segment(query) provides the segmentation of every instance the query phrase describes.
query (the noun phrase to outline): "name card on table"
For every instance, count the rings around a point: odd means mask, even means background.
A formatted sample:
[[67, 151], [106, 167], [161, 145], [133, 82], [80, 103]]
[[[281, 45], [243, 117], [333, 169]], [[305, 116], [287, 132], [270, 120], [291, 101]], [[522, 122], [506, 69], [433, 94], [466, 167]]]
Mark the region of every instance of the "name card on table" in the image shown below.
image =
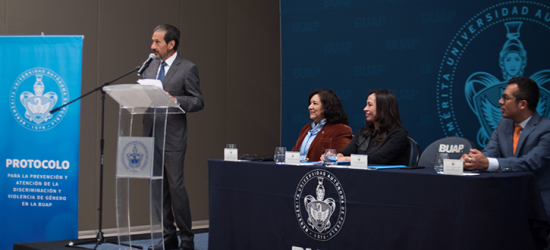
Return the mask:
[[299, 165], [300, 163], [300, 153], [298, 152], [290, 151], [286, 151], [285, 158], [285, 164], [292, 164]]
[[355, 154], [351, 154], [350, 167], [355, 168], [368, 168], [368, 155]]
[[224, 160], [229, 161], [238, 161], [238, 149], [232, 148], [225, 148], [224, 151]]
[[463, 175], [463, 162], [462, 160], [452, 159], [444, 159], [444, 174], [453, 175]]

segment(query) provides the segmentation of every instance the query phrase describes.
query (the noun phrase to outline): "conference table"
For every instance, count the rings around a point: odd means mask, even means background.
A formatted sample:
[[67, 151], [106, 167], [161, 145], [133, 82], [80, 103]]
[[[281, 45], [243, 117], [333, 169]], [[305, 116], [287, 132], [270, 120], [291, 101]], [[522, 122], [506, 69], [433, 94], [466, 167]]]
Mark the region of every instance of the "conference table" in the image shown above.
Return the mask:
[[483, 173], [472, 176], [459, 176], [436, 174], [433, 168], [368, 170], [351, 168], [343, 166], [327, 167], [320, 165], [280, 165], [270, 162], [209, 160], [209, 249], [286, 249], [290, 250], [343, 249], [543, 249], [548, 232], [548, 223], [541, 197], [533, 175], [529, 172]]

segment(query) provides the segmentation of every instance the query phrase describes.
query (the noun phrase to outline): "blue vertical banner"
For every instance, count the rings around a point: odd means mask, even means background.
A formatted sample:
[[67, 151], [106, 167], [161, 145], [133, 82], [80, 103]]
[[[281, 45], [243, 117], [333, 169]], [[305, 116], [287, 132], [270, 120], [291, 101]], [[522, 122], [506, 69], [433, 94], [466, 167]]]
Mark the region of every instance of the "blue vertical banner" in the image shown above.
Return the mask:
[[80, 102], [76, 102], [52, 114], [50, 111], [81, 95], [82, 56], [83, 36], [0, 36], [0, 118], [0, 130], [3, 134], [0, 144], [0, 154], [3, 165], [0, 169], [0, 242], [0, 250], [12, 249], [14, 243], [73, 239], [78, 237], [78, 190]]
[[550, 116], [550, 61], [546, 59], [550, 53], [550, 47], [544, 42], [550, 38], [550, 5], [547, 1], [465, 0], [461, 1], [447, 0], [281, 0], [282, 94], [282, 146], [291, 147], [295, 144], [301, 129], [306, 123], [310, 123], [307, 107], [308, 103], [307, 97], [314, 89], [327, 88], [334, 90], [341, 98], [354, 133], [366, 124], [363, 110], [369, 92], [376, 89], [390, 89], [397, 95], [402, 122], [409, 131], [409, 135], [417, 141], [423, 149], [432, 142], [443, 137], [456, 136], [468, 138], [483, 149], [501, 117], [499, 99], [508, 80], [513, 77], [526, 76], [535, 80], [541, 88], [541, 97], [537, 111], [543, 116]]

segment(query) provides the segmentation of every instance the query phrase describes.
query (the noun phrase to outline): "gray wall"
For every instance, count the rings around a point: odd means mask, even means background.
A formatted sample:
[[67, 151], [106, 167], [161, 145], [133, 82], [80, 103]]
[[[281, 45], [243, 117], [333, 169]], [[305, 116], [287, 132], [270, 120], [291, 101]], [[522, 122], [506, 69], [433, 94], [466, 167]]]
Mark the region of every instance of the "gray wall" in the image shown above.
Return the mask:
[[[196, 1], [168, 0], [164, 1], [136, 0], [0, 0], [0, 35], [39, 35], [42, 31], [46, 35], [84, 35], [82, 86], [83, 94], [131, 70], [142, 63], [150, 52], [152, 30], [158, 24], [169, 23], [179, 27], [182, 33], [179, 54], [198, 65], [205, 102], [204, 111], [188, 114], [189, 128], [188, 148], [185, 165], [185, 181], [190, 195], [193, 220], [208, 220], [208, 173], [207, 158], [223, 158], [223, 148], [226, 143], [236, 143], [240, 153], [272, 154], [280, 139], [280, 56], [279, 1], [238, 0], [204, 0]], [[97, 230], [99, 195], [99, 142], [101, 130], [101, 94], [93, 94], [81, 100], [81, 120], [79, 190], [79, 230]], [[106, 101], [105, 132], [104, 200], [103, 228], [116, 228], [115, 213], [115, 165], [116, 137], [118, 122], [118, 106], [109, 96]], [[148, 225], [148, 192], [147, 183], [142, 181], [132, 181], [132, 225]], [[130, 83], [137, 81], [137, 76], [133, 74], [116, 83]]]

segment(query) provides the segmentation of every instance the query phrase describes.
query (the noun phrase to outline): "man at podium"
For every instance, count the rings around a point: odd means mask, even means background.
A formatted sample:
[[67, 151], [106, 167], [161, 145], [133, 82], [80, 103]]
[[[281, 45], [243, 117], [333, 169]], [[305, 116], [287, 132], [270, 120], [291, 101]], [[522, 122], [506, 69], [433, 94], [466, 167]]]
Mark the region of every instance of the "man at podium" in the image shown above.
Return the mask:
[[[166, 127], [166, 134], [164, 158], [163, 200], [163, 224], [165, 249], [178, 249], [178, 242], [174, 221], [179, 229], [182, 242], [179, 246], [180, 250], [194, 249], [194, 236], [190, 229], [192, 224], [188, 194], [184, 185], [184, 161], [187, 144], [187, 123], [185, 114], [177, 114], [175, 115], [168, 115]], [[203, 97], [199, 84], [199, 76], [197, 66], [193, 63], [179, 56], [177, 51], [181, 32], [175, 27], [167, 24], [158, 26], [153, 30], [151, 50], [157, 56], [143, 74], [143, 79], [156, 79], [160, 80], [166, 93], [186, 112], [194, 112], [202, 110], [204, 106]], [[153, 117], [145, 116], [143, 124], [144, 136], [152, 136]], [[161, 204], [155, 204], [158, 213]], [[158, 244], [161, 250], [163, 245]], [[160, 195], [160, 190], [157, 190], [158, 194]]]

